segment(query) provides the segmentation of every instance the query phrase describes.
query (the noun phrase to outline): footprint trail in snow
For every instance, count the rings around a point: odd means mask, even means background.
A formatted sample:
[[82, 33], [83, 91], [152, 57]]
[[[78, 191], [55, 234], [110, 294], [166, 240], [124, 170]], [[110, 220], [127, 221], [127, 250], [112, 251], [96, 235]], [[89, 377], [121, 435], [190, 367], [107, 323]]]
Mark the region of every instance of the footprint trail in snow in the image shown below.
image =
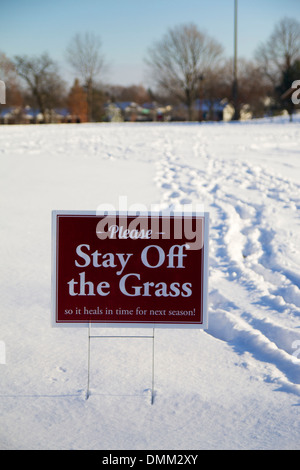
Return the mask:
[[[232, 148], [232, 155], [223, 157], [221, 131], [218, 142], [211, 142], [204, 126], [197, 131], [190, 132], [187, 126], [180, 132], [176, 130], [172, 139], [157, 140], [156, 147], [161, 156], [158, 160], [156, 182], [161, 192], [161, 206], [172, 209], [185, 204], [203, 204], [210, 214], [209, 322], [208, 333], [221, 340], [226, 341], [244, 358], [243, 366], [249, 368], [255, 365], [256, 369], [260, 367], [262, 376], [265, 380], [277, 383], [281, 389], [300, 395], [300, 362], [297, 355], [300, 347], [300, 278], [297, 260], [297, 242], [296, 235], [299, 231], [300, 185], [288, 178], [276, 173], [265, 161], [260, 166], [257, 156], [251, 161], [253, 148], [263, 156], [271, 150], [262, 142], [256, 146]], [[231, 150], [227, 148], [225, 154]]]

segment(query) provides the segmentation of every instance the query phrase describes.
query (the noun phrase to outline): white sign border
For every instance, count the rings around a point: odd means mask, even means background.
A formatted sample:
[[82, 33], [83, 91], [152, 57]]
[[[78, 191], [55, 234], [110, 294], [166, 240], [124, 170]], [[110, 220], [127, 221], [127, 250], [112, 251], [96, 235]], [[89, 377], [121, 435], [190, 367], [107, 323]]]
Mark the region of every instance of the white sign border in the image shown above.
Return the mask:
[[[208, 329], [208, 292], [209, 236], [209, 212], [183, 212], [175, 211], [171, 213], [162, 211], [154, 212], [145, 212], [103, 211], [103, 215], [97, 211], [56, 210], [52, 210], [52, 251], [51, 256], [52, 262], [51, 285], [51, 326], [57, 328], [76, 328], [81, 327], [86, 328], [90, 325], [94, 328], [146, 328], [183, 329]], [[60, 323], [56, 322], [56, 304], [57, 282], [57, 215], [98, 216], [104, 215], [121, 216], [156, 216], [196, 216], [204, 218], [204, 253], [203, 276], [203, 303], [202, 308], [203, 320], [201, 324], [162, 323], [158, 322], [151, 323], [146, 322], [140, 323], [97, 323], [91, 322], [81, 323]]]

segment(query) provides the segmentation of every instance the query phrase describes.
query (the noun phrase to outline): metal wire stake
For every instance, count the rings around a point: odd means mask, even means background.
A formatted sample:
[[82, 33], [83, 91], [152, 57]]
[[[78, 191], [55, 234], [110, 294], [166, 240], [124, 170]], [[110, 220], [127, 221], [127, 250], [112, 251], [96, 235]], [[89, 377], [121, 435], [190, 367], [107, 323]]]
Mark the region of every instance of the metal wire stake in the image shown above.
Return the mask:
[[87, 385], [86, 400], [89, 398], [90, 394], [89, 385], [90, 387], [90, 340], [91, 336], [90, 333], [91, 326], [91, 322], [89, 322], [88, 333], [88, 370]]
[[155, 372], [154, 365], [154, 334], [155, 330], [153, 327], [153, 333], [152, 350], [152, 386], [151, 401], [151, 405], [155, 404], [154, 403], [154, 370]]
[[153, 335], [151, 336], [147, 335], [141, 336], [143, 335], [136, 336], [132, 335], [128, 336], [123, 335], [121, 336], [95, 336], [91, 335], [91, 322], [89, 322], [88, 331], [88, 345], [87, 374], [87, 383], [86, 400], [88, 400], [90, 393], [90, 346], [91, 338], [147, 338], [152, 338], [152, 380], [151, 401], [151, 405], [155, 404], [154, 403], [154, 377], [155, 373], [154, 360], [154, 346], [155, 330], [153, 327]]

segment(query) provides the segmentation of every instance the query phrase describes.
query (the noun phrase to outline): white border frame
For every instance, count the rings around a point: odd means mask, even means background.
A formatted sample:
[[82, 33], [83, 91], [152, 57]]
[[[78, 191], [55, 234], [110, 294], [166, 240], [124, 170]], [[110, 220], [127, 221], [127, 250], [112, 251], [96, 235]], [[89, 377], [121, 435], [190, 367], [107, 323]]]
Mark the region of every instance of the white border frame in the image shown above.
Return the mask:
[[[51, 298], [51, 327], [71, 328], [82, 327], [86, 328], [90, 325], [94, 328], [149, 328], [180, 329], [208, 329], [208, 274], [209, 252], [209, 212], [188, 212], [171, 211], [145, 212], [103, 211], [103, 215], [97, 211], [52, 210], [52, 255]], [[57, 215], [76, 215], [101, 217], [102, 215], [123, 216], [163, 216], [196, 216], [204, 218], [204, 248], [203, 271], [203, 303], [202, 308], [203, 318], [203, 322], [198, 324], [158, 323], [105, 323], [84, 322], [76, 323], [56, 323], [56, 295], [57, 273]]]

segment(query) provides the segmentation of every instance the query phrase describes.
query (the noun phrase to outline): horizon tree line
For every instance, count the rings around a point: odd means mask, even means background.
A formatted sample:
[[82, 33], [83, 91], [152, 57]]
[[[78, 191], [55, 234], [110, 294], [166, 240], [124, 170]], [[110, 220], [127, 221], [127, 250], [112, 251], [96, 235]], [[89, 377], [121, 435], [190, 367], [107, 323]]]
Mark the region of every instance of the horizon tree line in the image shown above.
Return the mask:
[[[57, 63], [46, 53], [33, 57], [18, 55], [11, 59], [0, 53], [0, 78], [7, 83], [7, 103], [18, 106], [25, 102], [33, 107], [37, 106], [47, 122], [47, 110], [64, 105], [87, 121], [101, 121], [103, 117], [103, 106], [105, 101], [134, 101], [140, 104], [149, 101], [182, 105], [186, 107], [188, 120], [202, 119], [195, 115], [194, 106], [196, 99], [204, 99], [213, 106], [214, 102], [225, 98], [233, 104], [232, 88], [233, 82], [233, 60], [225, 57], [223, 46], [217, 41], [202, 31], [193, 23], [176, 26], [168, 30], [163, 37], [148, 48], [145, 58], [148, 76], [155, 88], [145, 89], [143, 85], [122, 86], [106, 84], [100, 81], [107, 64], [102, 48], [101, 38], [93, 33], [77, 34], [73, 37], [65, 51], [65, 59], [74, 71], [74, 82], [70, 90], [60, 74]], [[300, 24], [296, 19], [284, 18], [275, 26], [268, 40], [259, 45], [252, 60], [238, 59], [238, 99], [236, 103], [235, 115], [239, 116], [242, 106], [247, 104], [255, 117], [263, 116], [266, 111], [266, 97], [272, 105], [272, 111], [277, 112], [285, 108], [292, 117], [295, 106], [287, 93], [293, 81], [300, 78]]]

